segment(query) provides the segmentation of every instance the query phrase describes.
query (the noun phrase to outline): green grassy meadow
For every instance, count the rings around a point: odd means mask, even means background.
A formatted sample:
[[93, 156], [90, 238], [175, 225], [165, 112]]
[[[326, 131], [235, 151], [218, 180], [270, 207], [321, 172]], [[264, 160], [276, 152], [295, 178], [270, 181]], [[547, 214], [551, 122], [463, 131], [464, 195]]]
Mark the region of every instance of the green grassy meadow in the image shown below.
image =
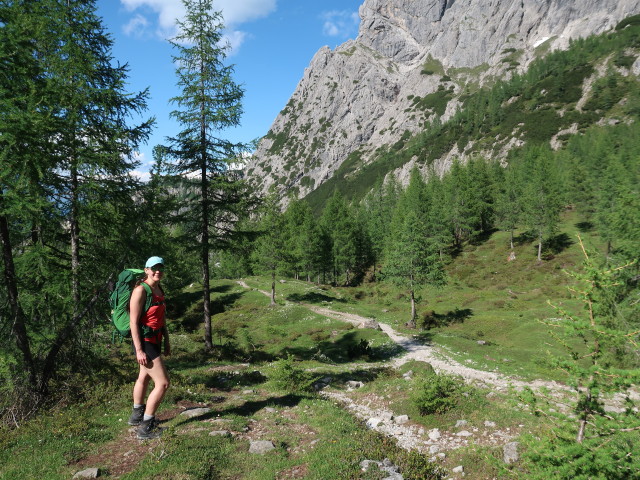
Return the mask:
[[[448, 265], [448, 284], [439, 290], [426, 289], [419, 294], [419, 329], [406, 328], [410, 307], [406, 293], [384, 283], [368, 283], [347, 289], [289, 279], [277, 279], [277, 306], [269, 306], [270, 279], [263, 277], [243, 278], [249, 289], [232, 280], [217, 280], [212, 291], [215, 352], [205, 355], [199, 312], [201, 301], [196, 286], [172, 298], [169, 317], [173, 354], [167, 361], [172, 383], [158, 414], [165, 431], [159, 440], [140, 442], [128, 424], [131, 388], [137, 372], [127, 344], [108, 344], [100, 349], [109, 359], [96, 374], [96, 384], [77, 388], [41, 414], [14, 429], [0, 428], [0, 479], [68, 479], [86, 467], [100, 468], [101, 478], [140, 479], [383, 479], [382, 472], [362, 472], [360, 461], [390, 459], [406, 478], [453, 478], [449, 469], [462, 464], [466, 478], [512, 478], [501, 463], [501, 447], [487, 444], [448, 451], [446, 457], [431, 464], [427, 455], [402, 450], [392, 439], [372, 431], [338, 404], [310, 389], [284, 390], [274, 381], [282, 358], [291, 358], [307, 384], [330, 377], [329, 391], [347, 392], [354, 401], [366, 402], [409, 416], [414, 425], [427, 429], [448, 429], [461, 418], [480, 428], [486, 420], [515, 435], [539, 432], [547, 426], [517, 405], [518, 399], [509, 392], [494, 392], [467, 384], [453, 409], [441, 414], [421, 415], [412, 398], [416, 383], [402, 376], [410, 369], [416, 382], [430, 373], [430, 365], [412, 361], [395, 370], [389, 362], [403, 353], [382, 331], [357, 327], [310, 311], [308, 304], [371, 318], [441, 347], [461, 364], [527, 379], [564, 379], [546, 364], [547, 351], [561, 353], [538, 320], [555, 315], [550, 303], [580, 309], [568, 295], [566, 270], [580, 269], [582, 253], [576, 235], [580, 232], [587, 246], [599, 247], [599, 239], [579, 230], [577, 214], [565, 212], [559, 246], [538, 264], [533, 241], [516, 233], [515, 260], [509, 261], [509, 234], [498, 232], [476, 245], [468, 245]], [[271, 440], [275, 448], [264, 455], [249, 453], [250, 440]], [[193, 407], [208, 407], [209, 412], [190, 419], [180, 413]], [[348, 380], [361, 380], [365, 386], [352, 392], [345, 386]], [[107, 326], [98, 336], [108, 338]], [[226, 435], [211, 435], [211, 431], [224, 431]]]

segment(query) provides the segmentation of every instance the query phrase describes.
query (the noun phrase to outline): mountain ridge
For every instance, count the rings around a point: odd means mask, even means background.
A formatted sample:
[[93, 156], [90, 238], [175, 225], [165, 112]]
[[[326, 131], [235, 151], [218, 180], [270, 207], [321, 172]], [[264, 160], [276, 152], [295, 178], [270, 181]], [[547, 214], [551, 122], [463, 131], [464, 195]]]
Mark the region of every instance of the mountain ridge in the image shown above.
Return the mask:
[[[361, 25], [358, 37], [334, 48], [323, 47], [315, 54], [287, 105], [276, 118], [269, 132], [261, 141], [246, 170], [249, 179], [263, 192], [275, 190], [285, 204], [287, 196], [304, 197], [333, 177], [350, 157], [357, 156], [360, 164], [365, 165], [373, 161], [377, 152], [423, 131], [432, 124], [449, 120], [463, 104], [465, 98], [482, 87], [526, 70], [532, 61], [550, 51], [567, 49], [571, 39], [609, 31], [624, 18], [640, 10], [640, 5], [632, 1], [588, 1], [584, 2], [532, 1], [506, 2], [471, 0], [416, 2], [408, 0], [366, 0], [360, 8]], [[454, 157], [465, 157], [465, 152], [455, 148], [435, 162], [435, 171], [440, 174], [447, 170]], [[406, 181], [413, 161], [396, 169], [395, 176]], [[516, 137], [506, 143], [505, 152], [520, 143]]]

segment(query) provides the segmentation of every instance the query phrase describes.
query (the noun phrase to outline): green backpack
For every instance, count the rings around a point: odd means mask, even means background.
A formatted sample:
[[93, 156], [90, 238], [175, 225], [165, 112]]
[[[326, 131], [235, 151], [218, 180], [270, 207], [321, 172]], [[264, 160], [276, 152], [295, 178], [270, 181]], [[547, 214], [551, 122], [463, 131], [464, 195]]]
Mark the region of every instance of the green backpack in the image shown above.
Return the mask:
[[[111, 321], [114, 325], [115, 329], [112, 335], [112, 341], [115, 341], [117, 335], [121, 341], [131, 335], [130, 328], [129, 301], [133, 290], [137, 282], [144, 277], [144, 270], [134, 269], [124, 269], [119, 275], [114, 289], [109, 298], [109, 303], [111, 307]], [[141, 285], [145, 288], [146, 297], [144, 313], [152, 306], [152, 294], [151, 287], [142, 281]]]

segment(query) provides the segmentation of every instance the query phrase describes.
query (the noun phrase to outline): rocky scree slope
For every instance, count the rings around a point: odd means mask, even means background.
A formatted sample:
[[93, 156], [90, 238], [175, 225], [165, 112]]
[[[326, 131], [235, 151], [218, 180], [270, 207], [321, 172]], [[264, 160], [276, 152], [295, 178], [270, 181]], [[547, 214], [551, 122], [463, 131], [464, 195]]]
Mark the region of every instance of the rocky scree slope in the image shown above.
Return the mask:
[[[247, 177], [265, 193], [273, 184], [282, 199], [290, 192], [301, 198], [332, 177], [350, 155], [353, 163], [366, 164], [380, 147], [392, 145], [404, 136], [419, 132], [436, 119], [447, 121], [461, 104], [460, 98], [482, 86], [525, 70], [532, 60], [554, 49], [566, 49], [572, 39], [610, 31], [622, 19], [640, 12], [640, 3], [634, 0], [366, 0], [359, 10], [361, 21], [358, 37], [341, 45], [334, 50], [324, 46], [316, 53], [289, 101], [277, 117], [246, 168]], [[454, 156], [464, 157], [464, 152], [453, 151], [435, 163], [437, 174], [447, 170]], [[412, 165], [406, 165], [394, 173], [402, 181], [406, 180]]]

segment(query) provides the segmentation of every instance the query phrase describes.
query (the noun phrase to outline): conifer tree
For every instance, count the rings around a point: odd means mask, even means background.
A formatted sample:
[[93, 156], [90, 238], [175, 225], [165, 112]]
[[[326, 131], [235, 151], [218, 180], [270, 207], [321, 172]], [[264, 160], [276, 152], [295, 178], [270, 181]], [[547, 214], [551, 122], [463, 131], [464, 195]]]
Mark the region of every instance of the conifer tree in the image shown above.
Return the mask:
[[362, 213], [368, 236], [371, 242], [371, 259], [373, 266], [375, 276], [376, 272], [377, 264], [382, 261], [386, 243], [389, 235], [389, 228], [394, 209], [397, 201], [400, 188], [394, 176], [385, 182], [381, 177], [372, 190], [365, 198], [363, 204]]
[[303, 200], [295, 200], [290, 203], [285, 213], [286, 227], [286, 231], [288, 242], [287, 249], [290, 257], [291, 267], [297, 280], [300, 273], [304, 273], [309, 282], [312, 275], [320, 271], [322, 250], [322, 240], [320, 231], [309, 204]]
[[434, 246], [438, 251], [440, 260], [444, 261], [446, 251], [452, 244], [454, 240], [450, 211], [447, 204], [443, 182], [433, 170], [430, 170], [429, 177], [425, 193], [426, 201], [429, 205], [426, 222], [428, 226], [430, 237]]
[[513, 251], [514, 245], [514, 232], [521, 219], [522, 213], [522, 206], [520, 200], [522, 193], [522, 188], [520, 176], [516, 166], [511, 163], [504, 171], [503, 178], [496, 202], [496, 215], [498, 224], [501, 229], [509, 232], [510, 236], [510, 247]]
[[408, 291], [411, 304], [411, 313], [408, 325], [415, 329], [416, 323], [416, 292], [427, 285], [440, 286], [445, 282], [445, 276], [437, 245], [430, 236], [428, 229], [427, 215], [425, 201], [425, 191], [426, 187], [419, 172], [415, 168], [412, 172], [409, 185], [399, 200], [392, 221], [390, 240], [387, 245], [384, 270], [385, 277], [395, 284]]
[[462, 244], [462, 242], [468, 239], [474, 231], [474, 208], [472, 200], [468, 169], [463, 166], [457, 158], [452, 165], [450, 171], [444, 176], [444, 181], [446, 196], [446, 202], [450, 210], [449, 216], [451, 221], [455, 244], [459, 248]]
[[526, 152], [524, 160], [524, 173], [527, 181], [524, 187], [522, 199], [523, 205], [524, 219], [529, 228], [535, 233], [538, 242], [537, 255], [538, 262], [542, 260], [542, 253], [544, 238], [551, 236], [555, 233], [559, 219], [561, 207], [561, 195], [557, 172], [554, 167], [552, 154], [548, 149], [540, 147], [532, 147]]
[[276, 198], [271, 194], [266, 200], [262, 208], [262, 214], [258, 223], [259, 235], [256, 241], [252, 255], [252, 260], [255, 272], [270, 275], [271, 279], [271, 290], [270, 301], [272, 306], [276, 304], [275, 298], [276, 294], [276, 275], [284, 271], [291, 262], [291, 258], [287, 248], [290, 244], [287, 234], [286, 225], [287, 221], [284, 214], [280, 212]]
[[[5, 284], [12, 313], [13, 331], [33, 393], [39, 396], [47, 395], [50, 379], [56, 374], [62, 355], [78, 369], [84, 366], [85, 351], [70, 345], [80, 326], [90, 324], [89, 311], [106, 285], [97, 285], [94, 280], [113, 267], [113, 259], [101, 249], [125, 244], [122, 237], [106, 228], [106, 216], [114, 223], [127, 205], [132, 212], [129, 173], [135, 164], [130, 158], [131, 151], [148, 135], [151, 121], [132, 128], [126, 121], [129, 114], [144, 109], [146, 93], [130, 95], [124, 88], [128, 69], [112, 65], [110, 37], [105, 33], [92, 1], [17, 0], [0, 4], [0, 59], [3, 68], [0, 77], [0, 140], [2, 157], [0, 179], [0, 236], [2, 240]], [[81, 283], [80, 266], [90, 258], [91, 274]], [[19, 284], [15, 280], [28, 274], [30, 281]], [[129, 195], [117, 197], [122, 190]], [[21, 248], [15, 249], [12, 240]]]
[[57, 108], [55, 116], [56, 134], [50, 141], [56, 145], [53, 151], [58, 168], [49, 172], [47, 181], [63, 221], [68, 225], [70, 263], [71, 269], [71, 297], [76, 307], [80, 305], [81, 287], [80, 269], [82, 260], [91, 263], [94, 269], [101, 258], [108, 258], [109, 254], [105, 251], [116, 215], [112, 208], [122, 211], [131, 206], [134, 183], [129, 174], [137, 164], [132, 155], [140, 143], [148, 138], [154, 119], [148, 120], [137, 126], [127, 125], [129, 115], [142, 113], [146, 108], [147, 90], [133, 95], [125, 91], [128, 65], [115, 65], [110, 52], [114, 42], [105, 31], [96, 12], [95, 1], [69, 0], [52, 2], [51, 21], [43, 57], [43, 62], [50, 80]]
[[229, 46], [223, 43], [223, 26], [221, 13], [212, 10], [212, 0], [184, 0], [186, 11], [184, 20], [178, 22], [179, 33], [171, 43], [178, 53], [174, 58], [177, 68], [178, 86], [182, 93], [171, 101], [178, 106], [171, 114], [183, 128], [176, 137], [169, 138], [168, 154], [174, 159], [175, 163], [171, 171], [181, 176], [185, 182], [190, 182], [192, 195], [177, 219], [186, 225], [197, 228], [198, 235], [185, 235], [182, 241], [192, 244], [199, 250], [201, 259], [203, 294], [203, 318], [205, 325], [205, 346], [207, 350], [212, 350], [210, 296], [210, 254], [213, 249], [225, 247], [232, 237], [234, 226], [248, 208], [249, 197], [239, 176], [232, 168], [244, 146], [235, 144], [221, 137], [221, 130], [239, 125], [242, 109], [243, 89], [233, 81], [233, 67], [224, 64]]
[[[543, 479], [552, 478], [593, 478], [622, 479], [635, 478], [640, 470], [640, 459], [637, 454], [637, 443], [640, 421], [637, 402], [632, 400], [629, 389], [640, 381], [640, 371], [632, 358], [638, 347], [638, 331], [619, 319], [616, 301], [622, 284], [620, 276], [629, 265], [611, 268], [599, 264], [597, 257], [587, 252], [579, 238], [584, 255], [584, 267], [580, 273], [573, 273], [576, 284], [571, 290], [584, 307], [581, 312], [568, 311], [563, 307], [555, 307], [559, 315], [542, 322], [550, 327], [550, 333], [567, 352], [563, 357], [549, 355], [553, 365], [567, 375], [567, 381], [576, 397], [568, 406], [572, 408], [566, 413], [557, 409], [558, 398], [549, 399], [528, 389], [523, 396], [531, 406], [534, 414], [547, 417], [553, 427], [548, 435], [540, 438], [529, 438], [525, 455], [527, 478]], [[616, 412], [605, 409], [604, 398], [613, 393], [626, 393], [624, 409]], [[621, 357], [617, 352], [626, 352]]]

